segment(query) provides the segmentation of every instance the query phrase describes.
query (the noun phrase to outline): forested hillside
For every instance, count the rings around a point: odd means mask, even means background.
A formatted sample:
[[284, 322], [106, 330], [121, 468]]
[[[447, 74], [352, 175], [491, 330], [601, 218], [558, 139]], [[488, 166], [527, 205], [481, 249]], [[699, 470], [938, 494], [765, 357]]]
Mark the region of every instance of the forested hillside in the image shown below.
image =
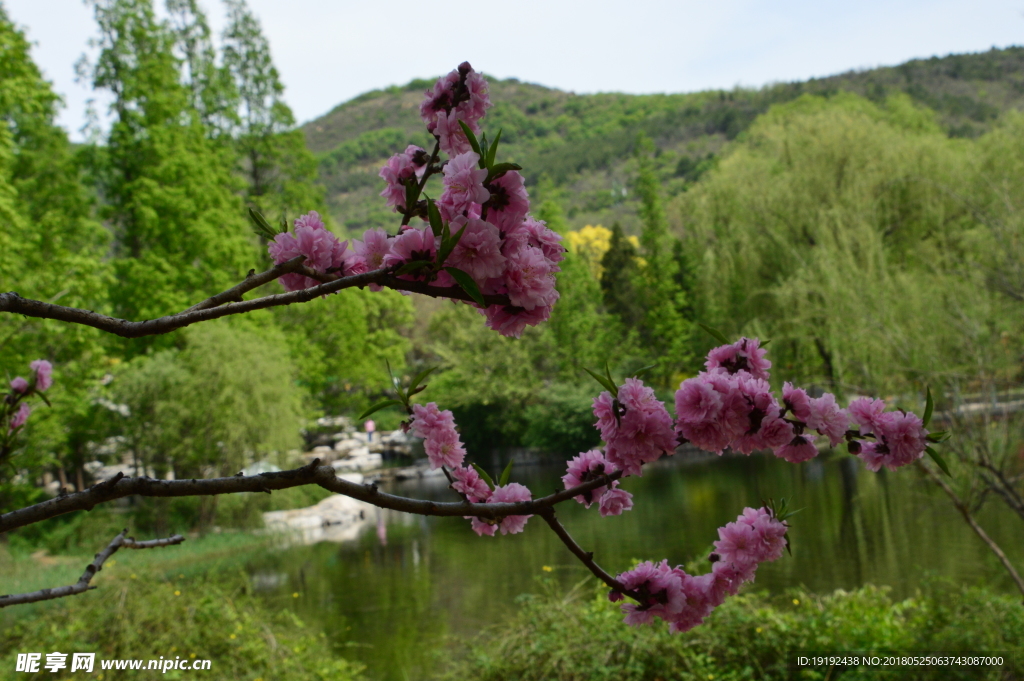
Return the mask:
[[[664, 192], [671, 196], [685, 191], [715, 161], [724, 144], [749, 128], [754, 119], [773, 105], [790, 101], [805, 93], [832, 96], [841, 91], [853, 92], [879, 104], [895, 93], [907, 93], [914, 102], [935, 111], [940, 126], [951, 137], [976, 137], [989, 130], [1002, 111], [1024, 108], [1024, 48], [1012, 48], [912, 61], [905, 64], [762, 88], [666, 95], [574, 94], [514, 80], [491, 80], [491, 97], [496, 104], [487, 117], [487, 129], [501, 129], [504, 148], [510, 158], [524, 166], [529, 187], [535, 190], [546, 177], [561, 193], [570, 227], [619, 222], [628, 233], [639, 233], [636, 194], [630, 191], [631, 170], [628, 164], [639, 133], [651, 137], [657, 149], [656, 168]], [[355, 231], [388, 223], [389, 215], [375, 198], [381, 185], [376, 175], [383, 160], [407, 143], [427, 144], [417, 108], [429, 81], [423, 80], [368, 93], [344, 103], [327, 114], [303, 126], [308, 144], [320, 160], [320, 182], [326, 189], [328, 205], [337, 222]]]

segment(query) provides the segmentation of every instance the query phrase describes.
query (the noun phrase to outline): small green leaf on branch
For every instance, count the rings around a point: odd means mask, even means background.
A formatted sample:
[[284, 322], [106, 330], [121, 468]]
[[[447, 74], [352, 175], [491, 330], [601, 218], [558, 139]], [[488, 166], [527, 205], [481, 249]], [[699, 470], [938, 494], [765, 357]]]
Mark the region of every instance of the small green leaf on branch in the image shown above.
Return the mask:
[[280, 231], [274, 229], [261, 213], [250, 207], [248, 210], [249, 216], [256, 226], [256, 233], [270, 240], [274, 240]]
[[428, 217], [429, 223], [435, 236], [439, 236], [442, 234], [443, 226], [443, 222], [438, 208], [433, 200], [428, 197], [427, 199], [428, 207]]
[[[476, 303], [482, 307], [487, 307], [484, 298], [477, 284], [468, 273], [460, 269], [453, 267], [444, 267], [444, 270], [450, 274], [463, 289]], [[462, 231], [460, 230], [460, 236]]]
[[926, 438], [929, 442], [935, 443], [939, 443], [943, 442], [947, 440], [951, 437], [951, 433], [948, 431], [936, 431], [929, 434]]
[[373, 405], [361, 414], [357, 420], [361, 420], [380, 410], [385, 408], [402, 404], [401, 400], [391, 399], [387, 399]]
[[948, 466], [941, 456], [931, 447], [926, 447], [925, 451], [927, 452], [932, 459], [938, 466], [948, 477], [952, 477]]
[[471, 463], [472, 466], [476, 471], [480, 477], [482, 479], [487, 483], [489, 487], [492, 491], [496, 488], [492, 478], [490, 476], [486, 471], [475, 463]]
[[606, 390], [610, 392], [613, 397], [617, 395], [617, 386], [607, 378], [585, 367], [584, 370], [592, 377]]
[[438, 368], [436, 367], [430, 367], [416, 374], [409, 386], [409, 393], [410, 395], [417, 391], [420, 383], [428, 376]]
[[438, 267], [442, 267], [454, 248], [459, 242], [468, 224], [468, 221], [452, 238], [449, 234], [447, 224], [445, 227], [444, 237], [442, 240], [441, 246], [438, 252]]
[[637, 370], [633, 375], [634, 378], [640, 378], [649, 371], [657, 366], [657, 364], [649, 364]]
[[725, 336], [719, 331], [702, 323], [697, 324], [706, 332], [722, 344], [727, 345], [730, 343]]
[[926, 405], [924, 414], [922, 420], [924, 427], [927, 427], [932, 417], [934, 406], [933, 398], [930, 392], [930, 387], [926, 387]]
[[406, 263], [399, 268], [395, 273], [396, 276], [408, 274], [415, 272], [425, 267], [429, 267], [432, 263], [422, 260], [418, 260]]
[[473, 150], [480, 158], [481, 167], [483, 167], [484, 160], [478, 140], [470, 127], [463, 121], [459, 120], [459, 124], [466, 136]]
[[512, 469], [513, 465], [513, 460], [510, 460], [505, 468], [502, 473], [498, 485], [502, 487], [508, 484]]
[[485, 183], [489, 183], [505, 174], [506, 172], [514, 170], [518, 171], [522, 169], [520, 165], [513, 163], [499, 163], [490, 167]]
[[499, 142], [501, 137], [502, 131], [500, 128], [495, 139], [491, 145], [487, 154], [487, 167], [490, 168], [494, 163]]

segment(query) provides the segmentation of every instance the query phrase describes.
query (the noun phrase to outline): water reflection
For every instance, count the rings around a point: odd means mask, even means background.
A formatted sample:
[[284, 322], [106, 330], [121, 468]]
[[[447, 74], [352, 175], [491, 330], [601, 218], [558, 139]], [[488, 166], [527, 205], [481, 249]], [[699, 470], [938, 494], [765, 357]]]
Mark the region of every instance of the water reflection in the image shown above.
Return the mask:
[[[794, 508], [806, 509], [792, 519], [792, 555], [760, 568], [755, 588], [779, 591], [798, 584], [819, 592], [871, 583], [889, 585], [897, 596], [908, 596], [928, 573], [1011, 592], [1014, 587], [995, 560], [939, 492], [912, 470], [873, 474], [848, 457], [793, 466], [768, 455], [693, 463], [668, 459], [653, 465], [643, 478], [629, 480], [622, 486], [635, 494], [636, 507], [619, 518], [604, 518], [575, 504], [560, 506], [558, 514], [575, 538], [609, 571], [628, 569], [633, 559], [668, 559], [674, 564], [701, 558], [709, 552], [716, 528], [733, 519], [744, 506], [759, 506], [762, 499], [786, 497]], [[501, 620], [514, 609], [516, 596], [536, 590], [535, 578], [544, 573], [567, 589], [588, 575], [543, 523], [534, 518], [521, 535], [479, 539], [462, 519], [431, 519], [383, 511], [380, 524], [372, 522], [355, 542], [289, 548], [264, 557], [250, 567], [262, 590], [298, 609], [303, 619], [323, 624], [344, 655], [364, 662], [372, 679], [421, 678], [443, 661], [446, 634], [471, 635]], [[1022, 524], [994, 504], [981, 517], [982, 522], [1018, 565], [1024, 558]], [[542, 496], [555, 488], [565, 468], [537, 466], [519, 470], [514, 477]], [[422, 498], [449, 499], [444, 480], [398, 482], [389, 491]]]

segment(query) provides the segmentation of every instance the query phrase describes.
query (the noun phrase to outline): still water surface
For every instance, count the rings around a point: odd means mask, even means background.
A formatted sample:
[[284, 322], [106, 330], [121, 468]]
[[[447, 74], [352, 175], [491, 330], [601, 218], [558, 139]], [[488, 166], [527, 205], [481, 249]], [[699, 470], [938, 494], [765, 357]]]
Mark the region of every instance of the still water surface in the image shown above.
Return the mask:
[[[777, 592], [798, 585], [820, 593], [869, 583], [890, 586], [895, 597], [911, 596], [922, 577], [938, 575], [1011, 593], [1014, 587], [994, 557], [965, 524], [942, 493], [913, 470], [872, 474], [850, 456], [794, 466], [768, 455], [697, 462], [665, 458], [622, 486], [634, 494], [636, 506], [622, 516], [602, 519], [594, 505], [589, 511], [572, 502], [559, 506], [559, 517], [576, 539], [612, 574], [630, 567], [634, 559], [665, 559], [679, 565], [707, 554], [718, 527], [734, 519], [744, 506], [760, 506], [760, 499], [787, 497], [792, 507], [805, 509], [791, 520], [792, 555], [760, 568], [754, 588]], [[477, 538], [465, 520], [414, 517], [385, 511], [386, 544], [382, 544], [372, 526], [355, 542], [289, 548], [263, 556], [248, 566], [256, 584], [263, 585], [268, 597], [296, 608], [303, 620], [323, 625], [342, 655], [366, 663], [368, 678], [385, 681], [423, 678], [442, 661], [447, 636], [471, 636], [515, 612], [517, 595], [539, 591], [538, 577], [550, 578], [566, 591], [589, 575], [539, 518], [532, 519], [523, 534]], [[1024, 525], [993, 503], [981, 514], [982, 522], [1017, 564], [1024, 562]], [[541, 496], [560, 486], [564, 465], [521, 467], [512, 476]], [[453, 500], [442, 480], [395, 483], [388, 491], [414, 497]]]

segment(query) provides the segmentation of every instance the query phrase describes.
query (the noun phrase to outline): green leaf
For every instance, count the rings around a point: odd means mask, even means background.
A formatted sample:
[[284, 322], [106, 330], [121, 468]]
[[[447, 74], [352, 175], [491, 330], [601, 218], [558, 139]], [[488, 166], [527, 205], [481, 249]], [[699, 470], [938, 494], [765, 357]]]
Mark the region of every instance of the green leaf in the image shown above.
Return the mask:
[[461, 238], [468, 224], [467, 222], [452, 238], [446, 234], [445, 237], [442, 241], [441, 247], [438, 252], [438, 267], [442, 266], [450, 254]]
[[722, 344], [726, 345], [730, 344], [724, 335], [718, 330], [698, 322], [698, 325], [705, 331]]
[[407, 213], [414, 208], [418, 200], [420, 192], [420, 188], [418, 182], [411, 182], [405, 185], [406, 190], [405, 193], [405, 212]]
[[429, 223], [435, 236], [440, 236], [443, 229], [443, 222], [439, 210], [433, 200], [428, 197], [427, 199], [428, 205], [428, 217]]
[[486, 168], [487, 159], [489, 146], [487, 136], [485, 131], [479, 139], [479, 143], [481, 150], [481, 157], [480, 162], [482, 167]]
[[478, 140], [470, 127], [463, 121], [459, 120], [459, 124], [466, 136], [473, 150], [480, 158], [481, 167], [483, 167], [483, 158]]
[[613, 396], [617, 395], [617, 387], [606, 378], [587, 368], [583, 367], [585, 371], [593, 377], [604, 389], [609, 391]]
[[417, 260], [415, 261], [409, 262], [401, 266], [395, 273], [396, 276], [412, 273], [432, 265], [429, 261]]
[[357, 420], [361, 420], [382, 409], [392, 406], [400, 405], [403, 403], [399, 400], [393, 399], [387, 399], [377, 403], [369, 408], [360, 415]]
[[656, 364], [649, 364], [637, 370], [633, 375], [634, 378], [640, 378], [644, 374], [658, 365]]
[[924, 415], [922, 419], [923, 426], [927, 427], [931, 419], [933, 412], [934, 404], [932, 396], [930, 392], [930, 387], [926, 387], [926, 405]]
[[513, 465], [513, 460], [510, 459], [507, 465], [503, 471], [500, 478], [499, 486], [503, 487], [508, 484], [512, 469]]
[[472, 466], [476, 471], [482, 480], [483, 479], [488, 485], [493, 492], [495, 485], [492, 479], [486, 471], [475, 463], [471, 463]]
[[926, 439], [931, 442], [935, 443], [939, 443], [943, 442], [947, 440], [951, 437], [951, 433], [948, 431], [936, 431], [929, 434]]
[[942, 471], [949, 477], [952, 477], [947, 464], [937, 452], [929, 446], [925, 450]]
[[[453, 267], [444, 267], [444, 270], [449, 273], [464, 290], [476, 303], [482, 307], [487, 307], [484, 298], [477, 284], [468, 273], [460, 269]], [[462, 231], [460, 230], [460, 236]]]
[[499, 163], [490, 167], [485, 183], [489, 183], [509, 171], [515, 170], [517, 171], [523, 169], [520, 165], [513, 163]]
[[618, 388], [610, 372], [609, 364], [606, 360], [605, 365], [605, 375], [610, 385], [616, 386], [614, 391], [612, 393], [613, 396], [617, 395]]
[[409, 386], [409, 391], [411, 395], [424, 379], [437, 369], [437, 367], [431, 367], [416, 374]]
[[250, 219], [256, 224], [256, 233], [270, 240], [274, 240], [279, 232], [272, 227], [262, 214], [250, 207], [248, 211]]
[[499, 142], [501, 137], [502, 131], [500, 128], [495, 139], [491, 145], [489, 150], [487, 153], [487, 167], [490, 168], [494, 163]]

